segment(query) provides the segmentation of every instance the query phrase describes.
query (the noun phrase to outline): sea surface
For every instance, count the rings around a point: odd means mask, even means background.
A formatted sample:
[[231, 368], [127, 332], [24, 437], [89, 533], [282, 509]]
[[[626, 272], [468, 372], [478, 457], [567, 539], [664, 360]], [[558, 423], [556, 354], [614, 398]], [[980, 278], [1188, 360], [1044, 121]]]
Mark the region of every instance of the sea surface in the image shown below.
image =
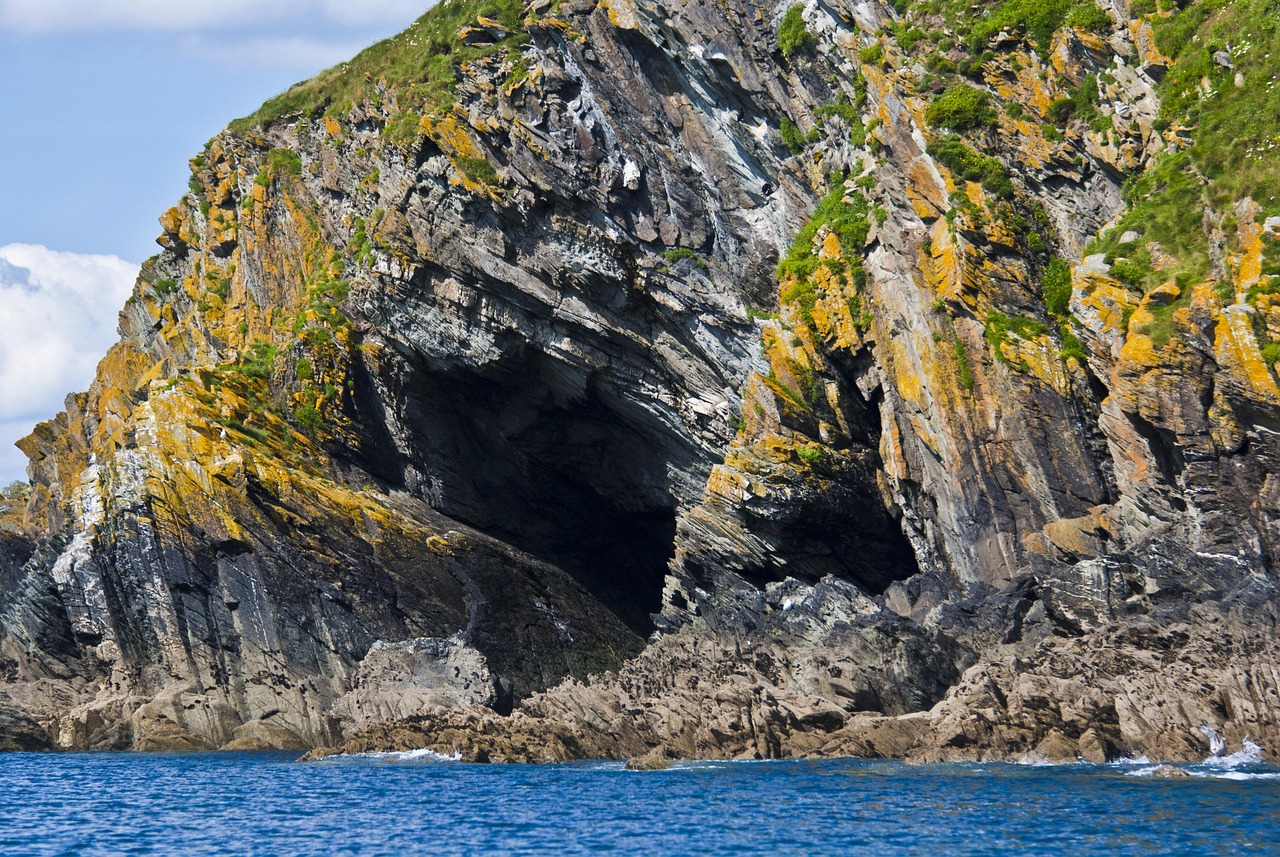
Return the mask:
[[1193, 777], [1164, 779], [1150, 763], [1043, 765], [961, 764], [918, 766], [886, 761], [803, 761], [682, 764], [661, 772], [629, 772], [615, 762], [530, 766], [468, 765], [421, 752], [344, 757], [306, 764], [282, 754], [0, 754], [0, 855], [170, 855], [755, 854], [1058, 855], [1280, 854], [1280, 768], [1247, 751], [1184, 767]]

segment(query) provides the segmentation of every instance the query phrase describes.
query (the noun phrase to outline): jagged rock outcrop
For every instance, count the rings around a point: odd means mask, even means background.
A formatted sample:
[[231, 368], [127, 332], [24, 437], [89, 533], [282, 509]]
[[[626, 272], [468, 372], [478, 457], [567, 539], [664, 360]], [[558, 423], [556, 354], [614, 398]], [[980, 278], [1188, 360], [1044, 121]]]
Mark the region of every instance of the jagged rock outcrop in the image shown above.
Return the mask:
[[[1194, 756], [1199, 725], [1278, 751], [1274, 638], [1280, 331], [1280, 232], [1270, 172], [1258, 165], [1256, 188], [1226, 174], [1214, 146], [1237, 146], [1264, 165], [1266, 124], [1225, 135], [1219, 117], [1270, 98], [1201, 63], [1221, 21], [1262, 29], [1232, 54], [1231, 74], [1255, 75], [1275, 29], [1245, 7], [1152, 13], [1079, 0], [1029, 18], [1025, 3], [1005, 2], [980, 19], [963, 3], [843, 2], [788, 6], [571, 0], [560, 4], [445, 3], [401, 35], [290, 91], [212, 140], [192, 164], [191, 193], [162, 218], [161, 254], [147, 262], [93, 387], [26, 439], [32, 489], [0, 519], [0, 675], [8, 695], [62, 747], [431, 747], [480, 759], [877, 754], [925, 758]], [[1169, 21], [1206, 35], [1190, 49]]]

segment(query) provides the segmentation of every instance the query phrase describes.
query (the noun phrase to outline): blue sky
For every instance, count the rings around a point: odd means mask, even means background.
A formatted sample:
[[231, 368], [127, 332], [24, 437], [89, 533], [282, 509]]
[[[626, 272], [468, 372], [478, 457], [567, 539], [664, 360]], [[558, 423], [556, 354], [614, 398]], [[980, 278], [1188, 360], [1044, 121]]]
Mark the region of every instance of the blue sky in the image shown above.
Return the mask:
[[430, 0], [0, 0], [0, 333], [0, 485], [25, 477], [25, 458], [11, 445], [37, 422], [57, 414], [67, 393], [87, 387], [97, 360], [115, 339], [115, 315], [128, 293], [139, 262], [156, 253], [157, 218], [185, 192], [189, 159], [230, 120], [251, 112], [267, 98], [407, 26], [430, 5]]

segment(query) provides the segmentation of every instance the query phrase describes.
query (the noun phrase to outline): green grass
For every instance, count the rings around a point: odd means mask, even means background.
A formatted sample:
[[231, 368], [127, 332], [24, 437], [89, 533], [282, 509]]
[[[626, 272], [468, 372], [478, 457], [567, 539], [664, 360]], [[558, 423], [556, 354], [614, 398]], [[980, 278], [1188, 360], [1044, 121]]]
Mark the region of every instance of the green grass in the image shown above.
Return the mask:
[[266, 167], [268, 171], [276, 175], [283, 174], [295, 177], [300, 177], [302, 168], [300, 156], [297, 152], [284, 148], [274, 148], [269, 151], [266, 161]]
[[1171, 340], [1175, 331], [1174, 314], [1176, 310], [1189, 304], [1191, 295], [1187, 292], [1177, 300], [1167, 305], [1149, 305], [1146, 310], [1153, 316], [1153, 321], [1139, 327], [1136, 332], [1149, 336], [1157, 349], [1164, 348]]
[[[522, 28], [523, 6], [520, 0], [445, 0], [429, 10], [404, 32], [367, 48], [351, 60], [331, 68], [273, 98], [253, 114], [230, 124], [236, 134], [292, 116], [309, 116], [324, 112], [340, 112], [354, 104], [377, 98], [375, 88], [380, 79], [401, 87], [399, 98], [402, 109], [434, 109], [452, 104], [459, 66], [496, 52], [515, 52], [528, 39]], [[456, 37], [459, 28], [481, 16], [501, 21], [509, 35], [493, 46], [468, 46]]]
[[[1163, 156], [1153, 166], [1126, 182], [1125, 195], [1130, 208], [1118, 224], [1089, 249], [1123, 259], [1117, 277], [1146, 290], [1177, 275], [1193, 279], [1207, 279], [1211, 273], [1205, 210], [1225, 223], [1233, 222], [1235, 203], [1246, 196], [1258, 203], [1264, 216], [1280, 214], [1280, 134], [1276, 117], [1280, 115], [1280, 88], [1271, 83], [1280, 51], [1280, 0], [1192, 0], [1179, 4], [1163, 2], [1170, 16], [1152, 19], [1159, 47], [1176, 59], [1160, 85], [1162, 104], [1159, 127], [1177, 123], [1190, 130], [1192, 144], [1184, 150]], [[1158, 272], [1146, 245], [1121, 249], [1117, 238], [1130, 228], [1159, 242], [1162, 255], [1174, 263]], [[1211, 60], [1214, 53], [1227, 47], [1232, 44], [1233, 70], [1223, 69]], [[1245, 87], [1233, 85], [1236, 71], [1244, 75]], [[1236, 250], [1228, 233], [1228, 252]], [[1208, 94], [1201, 86], [1208, 80]]]
[[1072, 292], [1071, 269], [1070, 264], [1064, 260], [1055, 258], [1048, 264], [1041, 278], [1041, 290], [1047, 312], [1055, 318], [1064, 319], [1070, 315], [1069, 305]]
[[798, 4], [790, 7], [781, 20], [779, 26], [777, 36], [778, 47], [784, 57], [789, 59], [798, 53], [813, 45], [815, 41], [814, 37], [807, 29], [803, 16], [803, 5]]

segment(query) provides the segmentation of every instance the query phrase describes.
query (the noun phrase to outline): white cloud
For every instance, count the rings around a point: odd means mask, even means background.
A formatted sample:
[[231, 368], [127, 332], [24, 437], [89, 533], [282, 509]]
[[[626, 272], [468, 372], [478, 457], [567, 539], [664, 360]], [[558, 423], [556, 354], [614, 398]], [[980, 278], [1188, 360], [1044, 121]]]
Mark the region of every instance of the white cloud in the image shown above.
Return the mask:
[[408, 25], [432, 5], [430, 0], [286, 0], [0, 0], [0, 28], [29, 33], [111, 30], [138, 31], [195, 31], [245, 29], [262, 30], [285, 24], [294, 29], [334, 23], [352, 26]]
[[56, 252], [39, 245], [11, 244], [0, 247], [0, 484], [23, 477], [25, 459], [10, 447], [36, 424], [62, 410], [66, 394], [88, 387], [98, 361], [116, 340], [116, 318], [135, 281], [139, 267], [117, 257]]
[[193, 35], [183, 40], [184, 47], [193, 54], [220, 62], [260, 68], [300, 69], [324, 69], [350, 59], [368, 44], [367, 40], [337, 42], [301, 37], [268, 37], [244, 39], [209, 38], [202, 35]]

